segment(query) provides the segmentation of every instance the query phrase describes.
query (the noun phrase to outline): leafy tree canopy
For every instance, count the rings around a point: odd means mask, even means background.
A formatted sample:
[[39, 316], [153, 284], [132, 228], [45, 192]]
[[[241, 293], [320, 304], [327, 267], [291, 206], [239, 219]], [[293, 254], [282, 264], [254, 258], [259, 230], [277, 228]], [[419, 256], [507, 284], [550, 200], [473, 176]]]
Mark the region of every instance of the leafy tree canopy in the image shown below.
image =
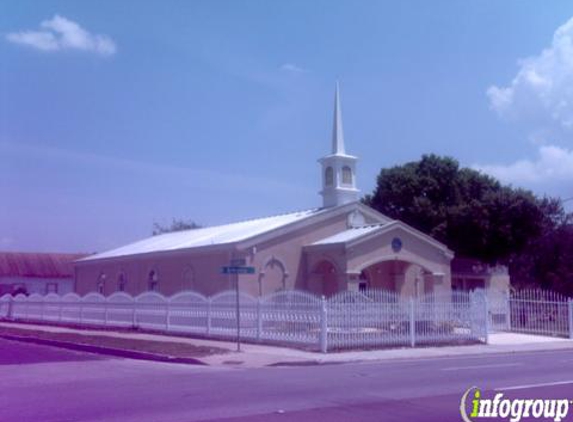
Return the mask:
[[491, 263], [507, 263], [511, 257], [525, 250], [533, 239], [537, 239], [549, 228], [563, 222], [565, 214], [559, 201], [545, 198], [540, 200], [529, 191], [502, 185], [496, 179], [469, 168], [461, 168], [455, 159], [433, 155], [423, 155], [421, 160], [381, 170], [373, 193], [362, 200], [367, 204], [392, 218], [399, 219], [444, 243], [459, 256], [472, 257]]
[[189, 220], [177, 219], [173, 218], [172, 222], [169, 226], [165, 226], [156, 222], [153, 224], [153, 228], [152, 235], [154, 236], [166, 233], [173, 232], [195, 229], [202, 227], [193, 221]]

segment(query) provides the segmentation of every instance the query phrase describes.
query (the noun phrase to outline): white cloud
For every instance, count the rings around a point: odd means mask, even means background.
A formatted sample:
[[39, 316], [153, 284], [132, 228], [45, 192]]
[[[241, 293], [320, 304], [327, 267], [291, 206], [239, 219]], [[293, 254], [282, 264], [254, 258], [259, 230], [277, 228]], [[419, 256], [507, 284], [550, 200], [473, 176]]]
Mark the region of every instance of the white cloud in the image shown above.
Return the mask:
[[539, 54], [519, 61], [519, 71], [508, 86], [490, 86], [487, 91], [491, 108], [497, 112], [501, 117], [523, 121], [536, 126], [554, 127], [563, 130], [573, 129], [573, 17], [555, 31], [551, 45]]
[[280, 70], [293, 73], [305, 73], [306, 71], [305, 69], [293, 63], [285, 63], [280, 66]]
[[573, 150], [563, 148], [551, 145], [540, 146], [538, 150], [538, 155], [534, 160], [524, 159], [505, 165], [473, 165], [474, 168], [495, 177], [503, 182], [526, 187], [542, 193], [548, 193], [564, 197], [573, 196]]
[[56, 14], [52, 19], [43, 21], [40, 25], [42, 29], [38, 31], [29, 30], [10, 33], [7, 34], [6, 39], [12, 43], [24, 45], [44, 51], [79, 50], [91, 52], [105, 56], [113, 55], [116, 51], [116, 44], [108, 35], [92, 34], [83, 28], [78, 23]]
[[532, 158], [524, 158], [508, 164], [477, 165], [473, 167], [497, 178], [503, 182], [531, 189], [538, 193], [564, 197], [573, 197], [573, 149], [570, 143], [573, 127], [573, 18], [555, 30], [551, 44], [537, 55], [517, 61], [519, 68], [517, 74], [507, 86], [490, 86], [487, 91], [491, 109], [502, 118], [513, 121], [526, 129], [528, 140], [537, 146], [537, 155]]

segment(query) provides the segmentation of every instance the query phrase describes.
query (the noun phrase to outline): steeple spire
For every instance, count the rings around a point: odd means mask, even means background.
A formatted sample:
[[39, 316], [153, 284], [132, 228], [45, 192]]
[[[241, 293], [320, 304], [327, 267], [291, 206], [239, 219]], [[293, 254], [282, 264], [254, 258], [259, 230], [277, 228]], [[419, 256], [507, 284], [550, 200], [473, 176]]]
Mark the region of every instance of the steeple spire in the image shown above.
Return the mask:
[[340, 101], [339, 84], [337, 80], [336, 85], [335, 93], [334, 116], [333, 126], [332, 141], [332, 155], [345, 155], [345, 151], [343, 129]]
[[356, 165], [357, 157], [346, 154], [344, 142], [340, 100], [339, 85], [337, 81], [336, 86], [334, 108], [334, 117], [332, 139], [332, 149], [331, 154], [327, 155], [319, 160], [322, 167], [322, 189], [320, 193], [323, 199], [323, 207], [328, 208], [358, 201], [359, 191], [356, 186]]

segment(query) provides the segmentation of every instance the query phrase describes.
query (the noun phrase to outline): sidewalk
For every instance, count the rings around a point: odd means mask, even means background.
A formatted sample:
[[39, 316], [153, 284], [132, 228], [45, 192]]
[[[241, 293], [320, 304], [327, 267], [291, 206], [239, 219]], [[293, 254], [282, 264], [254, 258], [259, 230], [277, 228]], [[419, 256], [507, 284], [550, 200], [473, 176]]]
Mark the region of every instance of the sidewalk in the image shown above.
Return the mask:
[[[150, 360], [171, 361], [178, 361], [168, 354], [169, 347], [161, 348], [161, 343], [172, 346], [174, 343], [184, 350], [191, 349], [189, 362], [181, 361], [183, 363], [202, 363], [213, 366], [258, 367], [270, 366], [328, 364], [367, 361], [428, 358], [503, 353], [515, 353], [533, 351], [545, 351], [569, 349], [573, 350], [573, 340], [512, 333], [500, 333], [490, 335], [490, 345], [480, 345], [389, 349], [379, 350], [334, 352], [326, 354], [282, 347], [254, 344], [241, 344], [241, 352], [236, 352], [236, 343], [227, 341], [199, 339], [158, 334], [90, 329], [78, 329], [59, 326], [38, 325], [25, 323], [0, 322], [0, 333], [17, 330], [29, 337], [32, 331], [47, 333], [64, 333], [75, 339], [73, 343], [86, 343], [85, 339], [90, 338], [91, 347], [98, 338], [127, 340], [131, 350], [137, 351], [138, 344], [148, 343], [156, 345], [152, 348], [161, 352], [143, 353], [139, 358], [144, 360], [147, 353]], [[194, 354], [194, 349], [201, 350], [201, 355]], [[88, 345], [88, 351], [98, 352], [97, 347], [90, 350]], [[102, 349], [101, 353], [107, 354]]]

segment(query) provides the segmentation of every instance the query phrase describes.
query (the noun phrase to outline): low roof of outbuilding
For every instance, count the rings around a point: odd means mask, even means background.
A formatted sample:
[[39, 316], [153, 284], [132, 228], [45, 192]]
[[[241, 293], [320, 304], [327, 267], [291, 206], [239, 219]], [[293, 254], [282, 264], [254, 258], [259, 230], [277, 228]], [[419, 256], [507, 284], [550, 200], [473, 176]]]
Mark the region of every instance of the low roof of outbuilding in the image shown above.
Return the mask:
[[15, 252], [0, 252], [0, 277], [18, 277], [41, 278], [69, 278], [74, 276], [73, 262], [86, 256], [86, 254], [54, 253], [37, 253]]

